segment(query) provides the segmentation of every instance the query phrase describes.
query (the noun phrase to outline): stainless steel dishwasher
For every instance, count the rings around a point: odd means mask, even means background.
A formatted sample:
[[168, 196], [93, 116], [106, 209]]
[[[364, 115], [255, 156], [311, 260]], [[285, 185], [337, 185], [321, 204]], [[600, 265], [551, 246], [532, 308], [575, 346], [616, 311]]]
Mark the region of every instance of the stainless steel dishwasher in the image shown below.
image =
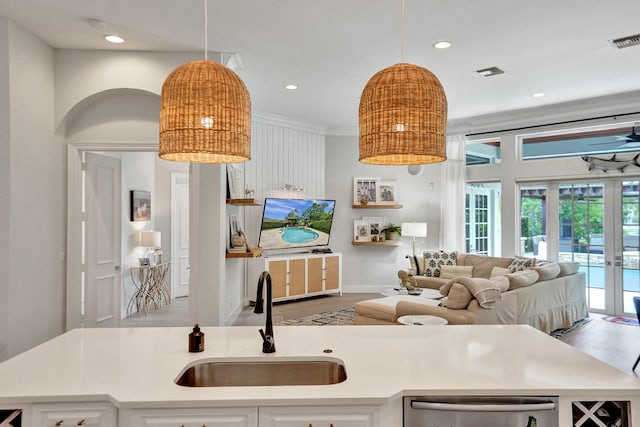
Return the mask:
[[449, 397], [407, 396], [404, 400], [404, 427], [558, 427], [558, 397], [536, 397], [524, 396], [520, 397], [502, 396], [453, 396]]

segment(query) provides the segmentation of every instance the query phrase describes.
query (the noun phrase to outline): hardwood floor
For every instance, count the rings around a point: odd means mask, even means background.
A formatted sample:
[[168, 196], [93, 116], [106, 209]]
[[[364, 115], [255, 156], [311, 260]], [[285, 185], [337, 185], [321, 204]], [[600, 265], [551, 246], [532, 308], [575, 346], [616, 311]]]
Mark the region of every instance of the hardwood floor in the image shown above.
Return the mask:
[[[590, 316], [593, 320], [562, 336], [558, 339], [588, 354], [625, 372], [632, 373], [631, 369], [640, 351], [640, 327], [617, 324], [602, 319], [602, 315], [592, 313]], [[361, 300], [381, 297], [378, 293], [346, 293], [341, 296], [331, 295], [292, 302], [275, 304], [273, 310], [273, 318], [275, 322], [298, 318], [325, 311], [329, 311], [351, 306]], [[121, 327], [181, 326], [190, 327], [194, 322], [188, 315], [188, 298], [177, 298], [169, 305], [149, 313], [145, 316], [136, 314], [121, 321]], [[234, 322], [234, 326], [259, 326], [264, 324], [264, 315], [253, 314], [253, 307], [245, 307]], [[640, 371], [640, 365], [633, 374], [637, 376]]]

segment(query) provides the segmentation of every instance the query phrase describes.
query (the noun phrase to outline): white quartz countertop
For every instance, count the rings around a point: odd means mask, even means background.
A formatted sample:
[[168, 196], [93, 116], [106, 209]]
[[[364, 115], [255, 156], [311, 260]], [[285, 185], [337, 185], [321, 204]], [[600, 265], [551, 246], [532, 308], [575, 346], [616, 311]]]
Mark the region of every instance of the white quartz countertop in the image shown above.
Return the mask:
[[[108, 400], [121, 407], [160, 406], [172, 403], [184, 406], [218, 406], [268, 404], [383, 404], [404, 395], [507, 395], [640, 396], [640, 379], [602, 362], [528, 326], [516, 325], [486, 326], [289, 326], [275, 327], [276, 353], [263, 355], [257, 327], [202, 327], [205, 337], [205, 352], [188, 353], [188, 328], [76, 329], [0, 364], [0, 402], [50, 402]], [[186, 366], [200, 360], [248, 358], [293, 359], [303, 357], [328, 357], [343, 360], [348, 379], [340, 384], [317, 386], [230, 387], [184, 387], [174, 384], [175, 380]]]

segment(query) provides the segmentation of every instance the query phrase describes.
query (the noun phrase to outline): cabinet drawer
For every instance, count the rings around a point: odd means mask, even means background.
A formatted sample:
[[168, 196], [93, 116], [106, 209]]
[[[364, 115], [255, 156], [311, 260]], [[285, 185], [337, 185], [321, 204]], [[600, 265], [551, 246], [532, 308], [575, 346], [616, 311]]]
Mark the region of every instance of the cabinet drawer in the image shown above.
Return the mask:
[[321, 407], [316, 406], [312, 407], [260, 407], [259, 427], [266, 427], [373, 427], [378, 425], [378, 417], [377, 408], [367, 407], [340, 407], [333, 406]]
[[33, 404], [33, 425], [40, 427], [58, 427], [83, 426], [115, 427], [116, 423], [116, 409], [108, 403], [80, 403], [76, 404]]
[[204, 408], [182, 409], [145, 409], [125, 411], [121, 414], [120, 425], [131, 427], [250, 427], [257, 427], [257, 408], [253, 407], [248, 407], [244, 408]]

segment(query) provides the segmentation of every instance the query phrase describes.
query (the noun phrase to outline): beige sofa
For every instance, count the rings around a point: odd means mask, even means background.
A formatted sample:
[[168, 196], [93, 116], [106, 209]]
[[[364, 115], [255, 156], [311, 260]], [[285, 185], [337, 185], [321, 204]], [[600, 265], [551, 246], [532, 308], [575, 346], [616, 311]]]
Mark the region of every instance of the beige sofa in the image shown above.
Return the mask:
[[[547, 333], [560, 328], [566, 328], [578, 320], [588, 316], [585, 288], [585, 274], [578, 271], [578, 263], [548, 263], [541, 265], [528, 267], [524, 271], [512, 273], [505, 270], [514, 262], [512, 258], [487, 257], [469, 254], [457, 254], [456, 267], [466, 266], [466, 272], [471, 271], [471, 277], [488, 279], [492, 278], [492, 272], [501, 274], [494, 274], [493, 280], [504, 284], [498, 300], [490, 304], [485, 304], [488, 308], [483, 308], [478, 300], [468, 295], [470, 300], [449, 301], [453, 296], [452, 292], [438, 304], [427, 304], [412, 297], [406, 297], [396, 302], [394, 315], [386, 314], [383, 319], [373, 313], [366, 303], [356, 306], [356, 324], [367, 324], [394, 323], [397, 318], [404, 315], [434, 315], [447, 319], [449, 324], [528, 324]], [[450, 281], [456, 282], [455, 278], [429, 277], [414, 275], [415, 281], [418, 286], [436, 289]], [[406, 272], [416, 274], [415, 265], [413, 270]]]

